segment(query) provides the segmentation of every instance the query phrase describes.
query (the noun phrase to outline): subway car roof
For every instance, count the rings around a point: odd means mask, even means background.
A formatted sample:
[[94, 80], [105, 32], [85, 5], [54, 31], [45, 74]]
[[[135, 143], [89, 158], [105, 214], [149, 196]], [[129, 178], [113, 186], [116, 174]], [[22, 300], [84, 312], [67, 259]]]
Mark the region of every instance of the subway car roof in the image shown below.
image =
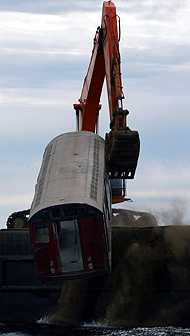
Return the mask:
[[75, 132], [65, 133], [54, 138], [48, 145], [45, 150], [41, 167], [35, 189], [35, 193], [31, 208], [30, 219], [41, 210], [54, 206], [71, 204], [76, 203], [89, 205], [103, 211], [104, 184], [105, 164], [105, 148], [104, 139], [98, 135], [91, 132]]

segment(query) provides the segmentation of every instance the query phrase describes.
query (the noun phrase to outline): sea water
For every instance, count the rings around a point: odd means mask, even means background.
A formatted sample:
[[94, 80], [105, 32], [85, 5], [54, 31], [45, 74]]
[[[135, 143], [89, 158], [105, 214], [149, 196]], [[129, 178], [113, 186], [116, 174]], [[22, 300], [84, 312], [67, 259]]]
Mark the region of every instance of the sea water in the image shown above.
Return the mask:
[[169, 336], [190, 335], [190, 328], [175, 328], [171, 327], [163, 328], [137, 328], [128, 330], [120, 329], [114, 329], [105, 327], [98, 327], [100, 326], [91, 328], [85, 327], [79, 328], [75, 330], [70, 330], [65, 331], [60, 328], [59, 332], [55, 332], [51, 329], [48, 333], [48, 329], [44, 331], [39, 330], [39, 333], [36, 329], [34, 334], [31, 330], [29, 333], [27, 331], [21, 332], [5, 332], [7, 331], [0, 332], [0, 336], [42, 336], [49, 335], [54, 336], [58, 335], [77, 336], [114, 336]]

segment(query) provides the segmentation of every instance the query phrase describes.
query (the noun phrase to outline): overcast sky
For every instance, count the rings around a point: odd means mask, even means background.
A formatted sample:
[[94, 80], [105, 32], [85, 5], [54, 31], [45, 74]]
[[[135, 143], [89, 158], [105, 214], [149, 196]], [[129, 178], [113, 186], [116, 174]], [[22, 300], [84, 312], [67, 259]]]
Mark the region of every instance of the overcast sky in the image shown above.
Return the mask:
[[[84, 77], [87, 69], [96, 27], [100, 24], [102, 0], [78, 0], [74, 1], [58, 0], [0, 0], [0, 107], [1, 111], [0, 134], [0, 219], [1, 227], [5, 226], [6, 217], [12, 212], [30, 207], [44, 149], [48, 142], [60, 133], [75, 130], [75, 115], [72, 105], [79, 98]], [[179, 204], [186, 208], [186, 222], [190, 221], [190, 213], [188, 209], [190, 198], [190, 144], [189, 135], [190, 115], [189, 111], [190, 65], [190, 1], [184, 0], [115, 0], [121, 20], [122, 37], [120, 44], [122, 63], [122, 72], [126, 105], [130, 111], [129, 126], [134, 129], [138, 129], [141, 137], [141, 152], [135, 181], [128, 181], [128, 196], [134, 200], [133, 205], [124, 203], [123, 207], [135, 207], [140, 210], [145, 209], [158, 210], [171, 208], [175, 204]], [[103, 137], [109, 126], [106, 93], [105, 89], [102, 96], [101, 126], [100, 133]]]

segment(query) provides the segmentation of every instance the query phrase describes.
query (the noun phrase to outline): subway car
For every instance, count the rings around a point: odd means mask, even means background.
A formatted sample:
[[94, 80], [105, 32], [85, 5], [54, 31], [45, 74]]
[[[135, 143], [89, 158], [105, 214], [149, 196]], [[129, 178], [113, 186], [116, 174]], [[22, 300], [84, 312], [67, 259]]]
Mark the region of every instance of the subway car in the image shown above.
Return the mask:
[[109, 180], [105, 170], [105, 146], [104, 141], [101, 137], [94, 133], [81, 131], [62, 134], [51, 141], [46, 148], [43, 158], [42, 164], [35, 189], [35, 193], [30, 212], [29, 223], [30, 230], [33, 249], [38, 271], [41, 276], [47, 279], [68, 279], [93, 276], [108, 273], [111, 269], [111, 189]]

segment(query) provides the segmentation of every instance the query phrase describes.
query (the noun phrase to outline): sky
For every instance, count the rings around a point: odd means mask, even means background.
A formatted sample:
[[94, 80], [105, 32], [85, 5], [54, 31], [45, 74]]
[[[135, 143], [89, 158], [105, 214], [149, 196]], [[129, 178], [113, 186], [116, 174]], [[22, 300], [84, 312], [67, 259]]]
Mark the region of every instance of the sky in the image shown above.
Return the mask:
[[[97, 26], [100, 25], [102, 1], [98, 0], [37, 0], [0, 0], [0, 109], [1, 113], [0, 132], [0, 227], [5, 227], [6, 219], [11, 212], [29, 208], [33, 199], [34, 189], [44, 150], [50, 140], [61, 133], [76, 130], [74, 104], [79, 98], [84, 77], [86, 73], [92, 49], [93, 39]], [[130, 128], [139, 130], [141, 141], [141, 151], [135, 180], [128, 182], [128, 195], [134, 202], [123, 203], [121, 207], [126, 208], [151, 211], [157, 214], [169, 211], [171, 214], [176, 207], [182, 209], [184, 223], [190, 223], [189, 203], [190, 199], [190, 167], [189, 132], [190, 116], [189, 112], [190, 62], [190, 42], [189, 38], [190, 24], [190, 0], [115, 0], [117, 10], [121, 20], [121, 36], [120, 47], [122, 66], [122, 75], [126, 105], [130, 112], [128, 120]], [[108, 110], [106, 89], [104, 88], [101, 101], [102, 105], [100, 121], [100, 135], [104, 137], [105, 132], [109, 130]]]

